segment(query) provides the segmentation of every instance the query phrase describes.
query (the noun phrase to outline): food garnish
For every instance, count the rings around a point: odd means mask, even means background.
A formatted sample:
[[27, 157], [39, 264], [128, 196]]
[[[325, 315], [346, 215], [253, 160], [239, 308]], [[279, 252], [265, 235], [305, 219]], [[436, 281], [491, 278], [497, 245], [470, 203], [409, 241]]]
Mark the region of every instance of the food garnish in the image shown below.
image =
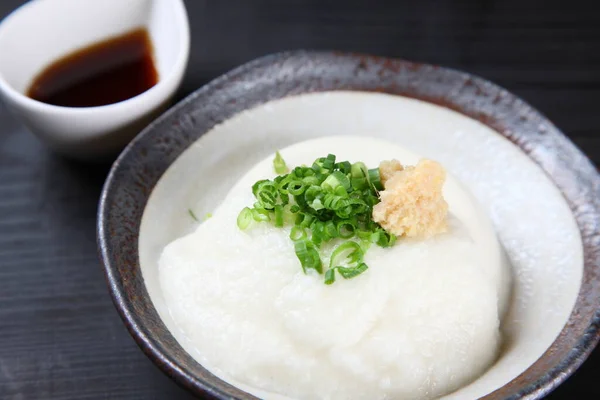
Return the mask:
[[387, 231], [399, 236], [425, 239], [447, 231], [447, 221], [448, 205], [443, 196], [442, 190], [446, 175], [444, 168], [437, 162], [423, 158], [414, 166], [402, 167], [400, 163], [396, 160], [381, 162], [380, 171], [385, 171], [381, 176], [386, 176], [385, 183], [385, 190], [379, 193], [381, 201], [373, 208], [373, 219]]
[[199, 220], [195, 214], [192, 209], [188, 209], [188, 212], [189, 214], [192, 218], [193, 219], [197, 222], [199, 222]]
[[[383, 189], [378, 168], [368, 169], [364, 163], [359, 162], [352, 164], [347, 161], [336, 162], [336, 155], [330, 154], [315, 160], [311, 167], [303, 166], [297, 167], [285, 174], [281, 174], [272, 180], [266, 179], [256, 182], [252, 188], [256, 201], [252, 208], [246, 207], [241, 211], [237, 219], [238, 228], [245, 230], [254, 222], [270, 222], [278, 228], [289, 224], [293, 225], [289, 236], [294, 243], [295, 252], [305, 273], [309, 270], [313, 270], [320, 274], [325, 273], [325, 283], [330, 284], [334, 282], [336, 270], [345, 280], [359, 275], [369, 267], [363, 261], [365, 252], [372, 243], [385, 248], [391, 246], [396, 242], [396, 236], [387, 232], [372, 218], [373, 206], [379, 202], [378, 191]], [[324, 272], [320, 250], [323, 244], [336, 239], [341, 241], [331, 255], [328, 269]], [[280, 166], [286, 164], [277, 152], [275, 159]]]
[[290, 171], [286, 164], [284, 160], [280, 154], [278, 150], [273, 161], [274, 171], [278, 174], [284, 174]]
[[[311, 167], [299, 166], [290, 171], [277, 151], [273, 163], [275, 170], [279, 175], [272, 180], [266, 179], [257, 181], [251, 189], [256, 200], [253, 206], [242, 209], [237, 219], [238, 228], [245, 231], [253, 222], [271, 222], [276, 228], [291, 224], [290, 238], [294, 243], [295, 252], [305, 274], [311, 269], [320, 274], [325, 273], [324, 282], [331, 285], [335, 280], [336, 270], [345, 280], [355, 277], [369, 269], [363, 258], [370, 245], [375, 244], [384, 248], [393, 246], [399, 236], [427, 238], [446, 231], [446, 221], [448, 206], [441, 193], [446, 174], [440, 164], [430, 160], [422, 160], [414, 167], [404, 167], [398, 160], [383, 161], [378, 168], [369, 169], [363, 162], [336, 161], [336, 156], [332, 154], [316, 159]], [[331, 253], [328, 269], [324, 271], [320, 250], [323, 244], [333, 240], [342, 241]]]

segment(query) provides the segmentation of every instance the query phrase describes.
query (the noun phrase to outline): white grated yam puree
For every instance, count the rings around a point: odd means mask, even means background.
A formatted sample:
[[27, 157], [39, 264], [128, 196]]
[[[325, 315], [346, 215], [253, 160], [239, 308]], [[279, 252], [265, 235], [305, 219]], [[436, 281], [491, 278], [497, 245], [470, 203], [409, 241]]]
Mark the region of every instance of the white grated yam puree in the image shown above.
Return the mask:
[[[199, 225], [195, 232], [166, 246], [159, 262], [160, 281], [172, 318], [197, 351], [193, 356], [216, 375], [262, 398], [327, 399], [431, 399], [460, 388], [481, 374], [495, 360], [500, 342], [499, 319], [506, 301], [509, 274], [491, 224], [472, 197], [449, 175], [443, 190], [450, 212], [449, 232], [428, 240], [402, 239], [390, 250], [372, 246], [364, 258], [370, 269], [354, 279], [344, 280], [340, 276], [332, 286], [324, 285], [322, 276], [303, 274], [287, 230], [260, 223], [244, 233], [238, 230], [235, 220], [242, 207], [255, 203], [250, 188], [256, 180], [275, 177], [270, 156], [252, 169], [235, 185], [211, 218]], [[420, 158], [393, 144], [375, 139], [337, 136], [300, 143], [279, 151], [290, 167], [310, 162], [330, 152], [338, 155], [338, 160], [363, 161], [369, 166], [377, 166], [380, 160], [398, 158], [403, 164], [414, 165]]]

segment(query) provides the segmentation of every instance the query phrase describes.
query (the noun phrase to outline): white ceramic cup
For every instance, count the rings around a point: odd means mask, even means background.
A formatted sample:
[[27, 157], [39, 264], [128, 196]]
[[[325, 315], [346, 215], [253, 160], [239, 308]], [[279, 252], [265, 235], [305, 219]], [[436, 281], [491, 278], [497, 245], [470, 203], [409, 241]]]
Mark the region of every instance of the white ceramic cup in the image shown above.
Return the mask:
[[[0, 94], [11, 111], [34, 133], [57, 152], [77, 158], [89, 160], [114, 155], [144, 127], [168, 106], [183, 77], [189, 56], [190, 38], [187, 14], [182, 0], [34, 0], [17, 9], [0, 23]], [[54, 106], [31, 99], [25, 95], [34, 78], [49, 64], [74, 51], [100, 41], [125, 33], [139, 27], [146, 27], [153, 43], [155, 64], [159, 77], [158, 84], [143, 93], [127, 100], [104, 106], [79, 108]]]

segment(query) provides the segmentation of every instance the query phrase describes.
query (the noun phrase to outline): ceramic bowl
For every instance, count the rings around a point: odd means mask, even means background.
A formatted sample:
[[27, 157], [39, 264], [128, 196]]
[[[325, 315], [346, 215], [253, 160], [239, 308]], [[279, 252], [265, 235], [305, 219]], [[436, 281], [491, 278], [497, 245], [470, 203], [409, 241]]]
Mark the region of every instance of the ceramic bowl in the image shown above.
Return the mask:
[[[36, 0], [26, 3], [0, 22], [0, 94], [11, 111], [34, 133], [56, 151], [83, 160], [114, 156], [142, 129], [167, 108], [183, 77], [189, 56], [190, 36], [186, 10], [182, 0], [107, 0], [92, 2], [83, 2], [79, 0]], [[158, 84], [139, 95], [124, 101], [104, 106], [79, 108], [54, 106], [31, 99], [25, 94], [34, 78], [50, 63], [74, 51], [110, 37], [117, 36], [139, 27], [147, 27], [153, 44], [155, 65], [159, 76]]]
[[393, 141], [419, 153], [439, 160], [471, 190], [490, 216], [513, 267], [513, 289], [509, 311], [502, 322], [505, 341], [499, 360], [477, 380], [445, 398], [450, 399], [478, 398], [491, 399], [541, 398], [568, 377], [585, 359], [598, 341], [600, 290], [600, 253], [598, 229], [600, 218], [600, 177], [588, 159], [554, 126], [537, 111], [502, 88], [469, 74], [429, 65], [356, 54], [321, 52], [294, 52], [265, 57], [238, 68], [203, 87], [153, 123], [130, 143], [112, 167], [102, 193], [98, 217], [99, 249], [115, 305], [139, 346], [164, 372], [197, 395], [221, 399], [245, 399], [256, 398], [212, 374], [196, 361], [199, 357], [171, 319], [158, 283], [156, 260], [164, 245], [192, 230], [196, 224], [187, 213], [190, 208], [200, 216], [216, 207], [231, 185], [250, 165], [286, 145], [312, 137], [346, 134], [373, 136]]

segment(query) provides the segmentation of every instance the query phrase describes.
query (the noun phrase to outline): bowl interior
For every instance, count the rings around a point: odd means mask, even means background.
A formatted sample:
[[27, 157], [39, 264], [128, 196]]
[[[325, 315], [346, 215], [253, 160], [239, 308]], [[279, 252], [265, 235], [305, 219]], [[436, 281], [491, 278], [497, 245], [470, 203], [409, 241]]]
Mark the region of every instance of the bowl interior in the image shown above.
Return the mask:
[[180, 1], [162, 0], [106, 0], [98, 2], [84, 2], [77, 0], [54, 0], [50, 1], [34, 1], [23, 6], [7, 17], [0, 26], [0, 54], [3, 59], [10, 59], [14, 62], [0, 64], [0, 75], [16, 92], [25, 93], [34, 78], [50, 63], [71, 52], [107, 38], [115, 36], [139, 27], [147, 27], [154, 47], [155, 62], [159, 75], [159, 80], [169, 75], [178, 60], [184, 53], [184, 36], [182, 32], [187, 23], [177, 9], [182, 6]]
[[[477, 398], [493, 391], [513, 379], [537, 360], [558, 336], [572, 310], [580, 285], [583, 268], [582, 244], [576, 223], [564, 198], [541, 169], [513, 144], [485, 125], [451, 110], [417, 100], [383, 94], [341, 91], [302, 95], [268, 103], [237, 115], [204, 135], [179, 157], [156, 185], [146, 207], [140, 230], [139, 249], [140, 265], [149, 294], [162, 319], [181, 345], [200, 362], [201, 356], [172, 321], [165, 304], [158, 280], [157, 261], [164, 245], [192, 230], [196, 223], [187, 210], [201, 217], [214, 210], [236, 180], [255, 163], [278, 149], [309, 138], [333, 135], [369, 136], [394, 142], [427, 157], [439, 160], [471, 190], [490, 215], [514, 268], [514, 290], [503, 326], [506, 340], [499, 360], [483, 377], [448, 398]], [[335, 149], [323, 149], [324, 154]]]
[[[205, 86], [145, 130], [128, 147], [113, 166], [102, 195], [99, 213], [99, 244], [115, 304], [136, 340], [149, 356], [170, 375], [197, 394], [211, 394], [219, 398], [252, 398], [243, 392], [215, 378], [190, 356], [194, 351], [177, 335], [163, 303], [156, 275], [156, 258], [165, 243], [194, 228], [187, 208], [201, 216], [213, 208], [244, 169], [276, 149], [305, 138], [339, 134], [373, 135], [397, 142], [413, 151], [441, 161], [471, 189], [490, 215], [514, 266], [514, 291], [510, 311], [504, 322], [507, 339], [502, 358], [481, 379], [450, 397], [461, 398], [483, 395], [501, 387], [484, 398], [497, 399], [518, 396], [540, 397], [564, 380], [587, 356], [598, 339], [596, 315], [600, 291], [598, 237], [600, 181], [594, 167], [555, 127], [529, 106], [497, 86], [459, 72], [436, 67], [366, 56], [331, 53], [299, 52], [269, 56], [246, 65]], [[267, 102], [299, 94], [334, 90], [373, 91], [409, 96], [459, 110], [461, 114], [425, 103], [394, 96], [342, 92], [289, 98], [246, 111]]]

